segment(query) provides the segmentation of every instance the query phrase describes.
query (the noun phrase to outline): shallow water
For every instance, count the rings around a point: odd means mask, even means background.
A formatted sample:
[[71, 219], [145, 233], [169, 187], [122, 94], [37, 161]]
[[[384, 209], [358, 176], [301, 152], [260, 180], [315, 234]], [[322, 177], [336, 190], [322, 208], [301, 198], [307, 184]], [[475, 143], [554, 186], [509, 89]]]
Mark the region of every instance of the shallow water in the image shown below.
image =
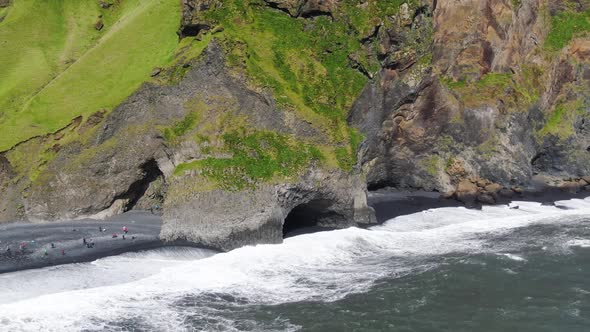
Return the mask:
[[558, 207], [516, 201], [517, 210], [506, 206], [486, 207], [481, 211], [453, 208], [434, 209], [392, 219], [383, 225], [366, 230], [355, 228], [303, 235], [286, 239], [283, 244], [248, 247], [216, 255], [204, 250], [176, 248], [110, 257], [91, 263], [69, 265], [0, 275], [0, 330], [87, 331], [107, 330], [138, 331], [505, 331], [590, 331], [590, 199], [557, 202]]

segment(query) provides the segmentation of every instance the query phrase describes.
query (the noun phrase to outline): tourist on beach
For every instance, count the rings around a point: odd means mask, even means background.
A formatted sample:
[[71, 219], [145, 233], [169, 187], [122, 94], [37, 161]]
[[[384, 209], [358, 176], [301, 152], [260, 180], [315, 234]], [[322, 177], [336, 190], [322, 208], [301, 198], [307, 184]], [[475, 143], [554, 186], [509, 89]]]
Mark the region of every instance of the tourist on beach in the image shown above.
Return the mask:
[[63, 255], [65, 255], [65, 249], [61, 249], [62, 256]]
[[44, 250], [44, 256], [48, 256], [48, 252], [46, 248]]
[[112, 238], [116, 238], [119, 236], [115, 233], [113, 233]]
[[100, 233], [101, 231], [102, 233], [102, 227], [100, 226], [98, 228]]
[[54, 249], [55, 248], [55, 244], [53, 243], [51, 243], [51, 248]]
[[83, 237], [83, 244], [85, 244], [86, 246], [87, 243], [86, 239], [87, 238]]
[[125, 226], [123, 227], [123, 231], [126, 235], [128, 233], [128, 229], [127, 226]]

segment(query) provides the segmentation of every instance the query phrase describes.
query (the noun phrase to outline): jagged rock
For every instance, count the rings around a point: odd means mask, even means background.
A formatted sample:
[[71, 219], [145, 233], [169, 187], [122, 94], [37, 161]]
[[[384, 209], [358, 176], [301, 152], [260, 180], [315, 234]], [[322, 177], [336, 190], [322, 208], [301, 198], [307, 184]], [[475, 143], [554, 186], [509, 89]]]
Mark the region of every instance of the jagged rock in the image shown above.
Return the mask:
[[[161, 235], [163, 239], [169, 241], [186, 240], [222, 250], [230, 250], [241, 246], [262, 243], [280, 243], [283, 237], [290, 227], [296, 227], [300, 224], [319, 227], [340, 228], [362, 223], [372, 222], [374, 218], [368, 208], [362, 184], [350, 176], [342, 173], [328, 173], [312, 169], [296, 183], [279, 185], [264, 185], [247, 192], [230, 192], [219, 190], [207, 192], [187, 192], [183, 188], [181, 196], [171, 198], [172, 202], [167, 205], [164, 215], [164, 223]], [[353, 194], [357, 191], [360, 195]]]
[[581, 188], [579, 183], [574, 181], [567, 181], [563, 183], [558, 187], [562, 190], [569, 193], [576, 193], [580, 191], [580, 187]]
[[476, 184], [475, 184], [469, 180], [464, 180], [460, 182], [457, 187], [457, 192], [466, 193], [475, 193], [479, 190]]
[[[182, 191], [183, 186], [192, 186], [194, 177], [202, 176], [193, 172], [180, 176], [172, 176], [176, 165], [190, 161], [199, 153], [199, 146], [191, 139], [177, 145], [164, 141], [159, 128], [170, 126], [185, 117], [189, 112], [184, 106], [198, 99], [216, 111], [209, 114], [211, 122], [215, 116], [248, 117], [251, 129], [268, 130], [321, 143], [327, 142], [326, 134], [290, 114], [288, 110], [278, 112], [272, 97], [250, 90], [246, 82], [238, 80], [227, 71], [221, 47], [214, 41], [199, 59], [194, 60], [182, 81], [176, 85], [156, 85], [147, 83], [109, 114], [102, 112], [95, 113], [84, 122], [82, 117], [67, 129], [92, 134], [86, 142], [69, 142], [60, 146], [54, 159], [48, 163], [36, 182], [31, 184], [23, 211], [29, 220], [56, 220], [87, 216], [104, 218], [134, 208], [149, 209], [153, 205], [165, 206], [163, 238], [170, 240], [187, 240], [224, 250], [229, 250], [245, 244], [274, 243], [282, 240], [284, 220], [315, 220], [315, 225], [322, 227], [344, 227], [359, 223], [374, 223], [374, 216], [366, 201], [366, 186], [358, 173], [329, 172], [311, 167], [309, 171], [291, 184], [273, 185], [260, 184], [254, 189], [235, 192], [222, 190], [196, 191]], [[10, 169], [9, 164], [3, 164], [0, 153], [0, 188], [4, 169]], [[8, 213], [0, 212], [0, 218], [9, 217]], [[39, 144], [31, 140], [30, 145]]]
[[490, 184], [489, 184], [484, 187], [486, 192], [493, 193], [497, 193], [503, 188], [500, 184], [494, 183]]
[[113, 4], [112, 2], [103, 1], [99, 1], [99, 5], [101, 8], [106, 9], [110, 8]]
[[[418, 24], [429, 20], [428, 10], [419, 12], [410, 25], [402, 28], [401, 15], [379, 30], [377, 54], [382, 61], [382, 71], [366, 87], [353, 108], [348, 120], [367, 137], [361, 155], [370, 187], [379, 189], [383, 185], [445, 191], [454, 184], [473, 176], [484, 178], [503, 186], [529, 184], [534, 174], [562, 177], [590, 174], [590, 155], [586, 152], [590, 144], [590, 131], [584, 111], [588, 108], [587, 94], [590, 71], [586, 54], [588, 38], [576, 38], [556, 56], [550, 59], [542, 56], [544, 40], [548, 27], [544, 22], [545, 5], [539, 0], [522, 0], [516, 9], [510, 1], [490, 0], [435, 1], [436, 9], [432, 13], [433, 29], [432, 42], [425, 49], [433, 56], [428, 69], [414, 59], [412, 52], [403, 52]], [[584, 105], [570, 119], [572, 128], [564, 131], [570, 135], [564, 138], [562, 129], [540, 139], [538, 134], [555, 108], [565, 104], [571, 109], [575, 105]], [[489, 73], [493, 76], [510, 78], [504, 83], [475, 91], [463, 88], [486, 77]], [[425, 165], [414, 162], [426, 155], [436, 155], [446, 161], [444, 171], [427, 169]], [[517, 88], [534, 92], [529, 102], [518, 96]], [[498, 88], [497, 97], [485, 99], [485, 91]], [[577, 92], [567, 86], [576, 86]]]
[[441, 194], [441, 198], [446, 199], [451, 199], [455, 197], [456, 195], [457, 194], [453, 191], [449, 191], [445, 192]]
[[298, 17], [300, 16], [305, 17], [321, 15], [330, 15], [338, 2], [335, 0], [263, 0], [270, 6], [282, 10], [294, 17]]
[[222, 1], [218, 0], [182, 0], [182, 12], [181, 27], [177, 34], [182, 38], [189, 36], [197, 36], [202, 31], [208, 30], [216, 24], [215, 22], [205, 17], [203, 13], [214, 8], [218, 8], [222, 5]]
[[491, 205], [496, 203], [496, 201], [492, 195], [484, 193], [477, 195], [477, 201], [481, 203]]
[[515, 196], [515, 192], [509, 189], [505, 188], [503, 188], [498, 192], [499, 196], [506, 198], [511, 198]]
[[475, 178], [475, 182], [479, 188], [484, 188], [490, 183], [489, 181], [485, 179], [477, 178], [476, 180]]
[[100, 19], [94, 24], [95, 29], [99, 31], [101, 31], [103, 29], [104, 25], [103, 21], [104, 20]]
[[158, 67], [153, 70], [152, 71], [150, 74], [151, 78], [152, 77], [158, 76], [161, 73], [162, 69]]

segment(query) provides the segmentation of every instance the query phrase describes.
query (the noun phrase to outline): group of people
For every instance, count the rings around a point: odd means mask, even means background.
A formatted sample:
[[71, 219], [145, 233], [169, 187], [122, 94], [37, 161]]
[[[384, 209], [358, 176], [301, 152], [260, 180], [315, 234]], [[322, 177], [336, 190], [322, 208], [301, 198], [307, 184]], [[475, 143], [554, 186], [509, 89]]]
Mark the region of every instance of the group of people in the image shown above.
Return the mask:
[[[94, 240], [83, 237], [82, 240], [82, 244], [88, 248], [94, 248], [95, 244]], [[28, 242], [21, 242], [19, 245], [20, 252], [25, 253], [28, 246]], [[123, 234], [122, 235], [123, 240], [126, 240], [126, 235], [128, 234], [129, 230], [127, 226], [122, 227]], [[43, 256], [49, 256], [49, 252], [47, 248], [43, 248]], [[99, 226], [99, 232], [101, 233], [106, 232], [106, 228]], [[10, 247], [7, 247], [6, 252], [11, 257], [12, 252]], [[50, 243], [50, 249], [57, 249], [55, 243]], [[66, 253], [64, 248], [60, 248], [61, 255], [65, 255]], [[118, 234], [113, 232], [112, 238], [117, 238]], [[135, 240], [135, 236], [132, 236], [132, 239]], [[77, 229], [72, 230], [77, 232]], [[30, 242], [34, 242], [34, 240]]]

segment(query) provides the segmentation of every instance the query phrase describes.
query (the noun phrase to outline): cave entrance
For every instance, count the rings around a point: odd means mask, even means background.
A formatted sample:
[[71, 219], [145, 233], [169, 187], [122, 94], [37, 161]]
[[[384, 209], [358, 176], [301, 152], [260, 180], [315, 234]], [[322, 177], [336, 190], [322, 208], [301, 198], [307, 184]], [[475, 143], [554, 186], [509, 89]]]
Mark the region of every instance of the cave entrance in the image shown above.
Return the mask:
[[177, 33], [181, 39], [187, 37], [196, 37], [200, 32], [205, 30], [209, 30], [211, 28], [207, 25], [203, 24], [187, 24], [189, 25], [184, 25]]
[[130, 185], [129, 189], [124, 193], [114, 198], [116, 199], [114, 200], [123, 199], [129, 200], [125, 207], [125, 211], [128, 211], [134, 209], [138, 202], [146, 193], [151, 183], [155, 181], [160, 178], [163, 178], [163, 174], [158, 166], [157, 162], [153, 159], [150, 159], [141, 166], [142, 177]]
[[335, 219], [337, 219], [341, 216], [329, 208], [335, 203], [333, 201], [322, 199], [318, 199], [305, 203], [301, 204], [292, 209], [284, 220], [283, 229], [283, 238], [291, 237], [297, 235], [325, 230], [336, 229], [330, 226], [335, 224]]

